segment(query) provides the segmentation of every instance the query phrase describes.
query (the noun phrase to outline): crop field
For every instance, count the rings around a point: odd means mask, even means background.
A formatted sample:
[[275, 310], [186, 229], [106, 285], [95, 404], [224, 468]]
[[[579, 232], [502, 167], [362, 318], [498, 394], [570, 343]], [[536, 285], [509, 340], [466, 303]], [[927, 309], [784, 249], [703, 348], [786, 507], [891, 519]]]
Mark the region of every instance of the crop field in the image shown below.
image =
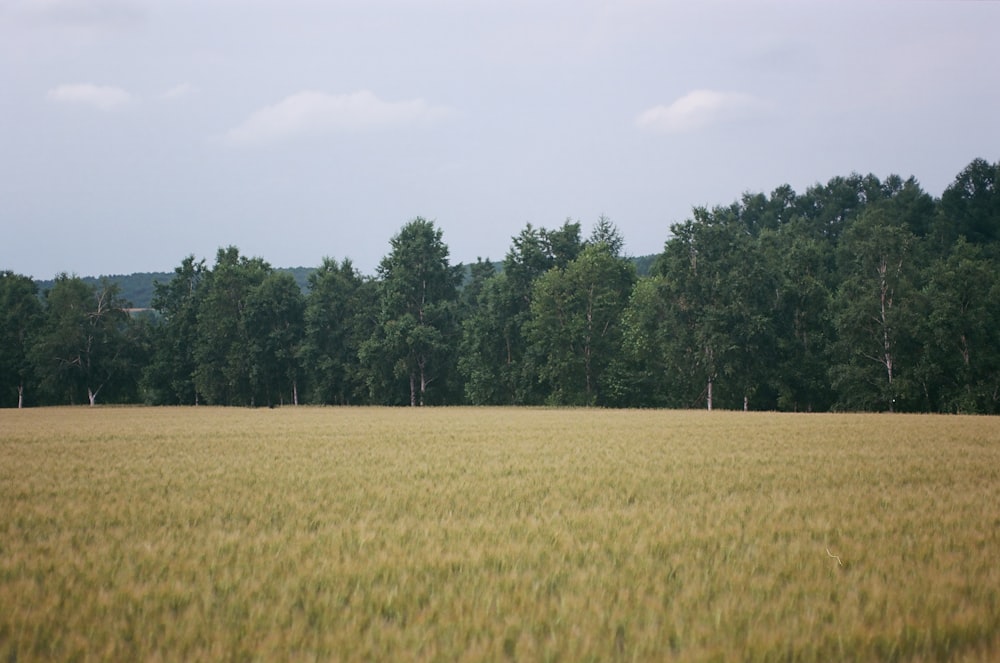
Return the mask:
[[1000, 420], [986, 417], [525, 409], [292, 408], [251, 410], [198, 407], [0, 410], [0, 661], [247, 661], [306, 660], [525, 661], [802, 660], [990, 661], [1000, 659]]

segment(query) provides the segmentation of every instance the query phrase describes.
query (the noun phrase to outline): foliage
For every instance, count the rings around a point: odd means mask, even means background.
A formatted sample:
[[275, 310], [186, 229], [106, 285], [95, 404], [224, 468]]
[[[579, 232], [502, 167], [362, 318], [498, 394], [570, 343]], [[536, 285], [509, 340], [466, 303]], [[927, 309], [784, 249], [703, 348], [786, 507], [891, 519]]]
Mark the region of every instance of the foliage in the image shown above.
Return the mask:
[[906, 373], [916, 360], [910, 353], [917, 312], [914, 258], [916, 239], [905, 227], [893, 224], [879, 207], [872, 207], [847, 233], [841, 246], [844, 278], [839, 287], [835, 303], [838, 340], [835, 348], [840, 357], [831, 373], [843, 406], [849, 409], [904, 409], [913, 397]]
[[152, 306], [159, 315], [159, 324], [153, 328], [154, 350], [150, 363], [144, 371], [143, 383], [149, 402], [156, 404], [198, 404], [199, 398], [194, 379], [198, 366], [195, 356], [195, 347], [198, 336], [198, 310], [204, 291], [202, 287], [207, 271], [204, 260], [196, 262], [194, 256], [187, 256], [175, 270], [172, 280], [165, 283], [156, 282]]
[[[175, 273], [163, 272], [137, 272], [129, 274], [102, 275], [97, 277], [85, 276], [80, 277], [85, 283], [97, 287], [104, 281], [117, 285], [122, 298], [131, 303], [132, 308], [143, 310], [156, 308], [157, 287], [162, 285], [174, 277]], [[304, 267], [294, 267], [292, 268], [275, 268], [275, 271], [290, 274], [303, 291], [307, 291], [309, 275], [316, 269]], [[56, 283], [54, 279], [34, 280], [40, 292], [51, 288]]]
[[248, 357], [251, 363], [250, 374], [252, 388], [257, 402], [271, 406], [285, 403], [298, 404], [299, 366], [299, 356], [304, 334], [304, 316], [305, 302], [300, 288], [292, 276], [286, 273], [269, 272], [260, 284], [251, 290], [247, 298], [244, 319], [246, 330]]
[[241, 256], [236, 246], [218, 250], [214, 268], [205, 276], [204, 294], [198, 298], [197, 319], [197, 336], [194, 340], [195, 373], [194, 380], [197, 391], [211, 404], [240, 405], [258, 405], [259, 383], [254, 379], [255, 367], [250, 349], [252, 327], [248, 324], [247, 315], [253, 291], [260, 286], [271, 272], [270, 265], [261, 259]]
[[364, 402], [367, 394], [365, 367], [360, 363], [359, 354], [362, 343], [370, 337], [374, 330], [373, 314], [375, 298], [374, 283], [363, 278], [347, 258], [339, 264], [327, 257], [319, 269], [310, 275], [308, 286], [309, 294], [306, 300], [304, 341], [299, 356], [308, 381], [312, 402], [344, 405]]
[[[133, 307], [141, 309], [154, 308], [152, 301], [156, 295], [156, 285], [163, 282], [171, 277], [171, 273], [157, 272], [139, 272], [130, 274], [124, 274], [104, 275], [96, 277], [90, 276], [80, 276], [81, 280], [86, 284], [93, 287], [99, 287], [103, 281], [116, 285], [122, 298], [131, 303]], [[40, 292], [51, 289], [55, 283], [55, 279], [35, 280]]]
[[948, 255], [939, 258], [930, 266], [923, 294], [926, 314], [919, 319], [917, 336], [921, 341], [916, 379], [925, 398], [923, 409], [948, 412], [1000, 414], [1000, 353], [995, 352], [1000, 344], [1000, 273], [995, 260], [986, 259], [982, 246], [971, 244], [960, 238]]
[[0, 405], [80, 402], [99, 393], [102, 401], [177, 404], [277, 405], [302, 402], [333, 404], [556, 404], [812, 411], [836, 409], [1000, 413], [1000, 341], [996, 302], [1000, 299], [1000, 165], [976, 158], [936, 200], [914, 180], [852, 173], [797, 193], [785, 184], [766, 194], [746, 192], [729, 206], [695, 208], [690, 218], [674, 225], [659, 257], [630, 258], [624, 254], [624, 239], [609, 218], [601, 216], [585, 236], [579, 221], [568, 220], [554, 229], [528, 225], [512, 239], [503, 261], [451, 266], [442, 231], [421, 217], [401, 227], [373, 278], [362, 277], [349, 261], [325, 260], [319, 269], [275, 270], [261, 258], [245, 258], [236, 247], [221, 248], [212, 267], [189, 255], [169, 278], [153, 285], [152, 313], [137, 313], [112, 280], [97, 282], [61, 275], [36, 297], [29, 279], [4, 271], [0, 291]]
[[[6, 270], [0, 273], [0, 346], [3, 350], [0, 356], [0, 402], [9, 407], [15, 403], [21, 408], [25, 400], [25, 388], [32, 376], [32, 366], [30, 355], [33, 340], [32, 335], [38, 329], [42, 312], [41, 303], [37, 296], [37, 287], [30, 278]], [[34, 397], [29, 393], [29, 399]]]
[[607, 404], [608, 370], [619, 351], [621, 340], [620, 320], [635, 279], [634, 266], [614, 254], [616, 244], [601, 239], [584, 248], [580, 254], [563, 268], [552, 268], [536, 280], [532, 291], [531, 318], [526, 331], [530, 349], [535, 358], [540, 380], [549, 394], [549, 401], [554, 404], [588, 405]]
[[458, 336], [457, 304], [461, 270], [449, 264], [447, 247], [442, 240], [442, 233], [432, 222], [418, 217], [406, 225], [390, 242], [393, 251], [379, 265], [377, 326], [373, 334], [360, 348], [361, 359], [370, 366], [369, 384], [374, 401], [392, 404], [405, 402], [404, 389], [408, 389], [408, 401], [411, 406], [443, 402], [448, 396], [456, 360], [453, 348]]
[[83, 396], [93, 406], [102, 392], [110, 395], [113, 402], [135, 402], [139, 372], [144, 360], [136, 351], [142, 348], [137, 337], [137, 328], [127, 313], [128, 305], [119, 295], [117, 286], [105, 281], [98, 289], [79, 278], [63, 274], [57, 277], [53, 286], [44, 296], [44, 313], [32, 347], [33, 365], [39, 381], [39, 389], [49, 401], [83, 402]]

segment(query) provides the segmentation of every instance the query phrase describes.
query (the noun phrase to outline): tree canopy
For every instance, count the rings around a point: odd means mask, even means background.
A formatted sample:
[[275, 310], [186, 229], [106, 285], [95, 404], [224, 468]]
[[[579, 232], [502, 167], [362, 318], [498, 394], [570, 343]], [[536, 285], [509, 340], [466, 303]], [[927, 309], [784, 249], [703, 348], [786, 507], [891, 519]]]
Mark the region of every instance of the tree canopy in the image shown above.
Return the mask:
[[349, 260], [324, 259], [318, 269], [291, 274], [231, 247], [220, 249], [212, 266], [190, 255], [153, 286], [151, 314], [136, 313], [114, 283], [61, 274], [41, 288], [25, 276], [0, 271], [0, 406], [126, 402], [268, 406], [300, 403], [413, 405], [472, 404], [692, 407], [813, 411], [848, 410], [999, 413], [1000, 407], [1000, 165], [975, 158], [936, 200], [912, 178], [851, 174], [797, 192], [785, 184], [768, 193], [745, 193], [728, 206], [694, 208], [690, 218], [673, 225], [659, 256], [640, 265], [624, 253], [624, 239], [611, 219], [601, 216], [588, 231], [571, 219], [552, 229], [527, 225], [513, 237], [502, 263], [452, 264], [443, 232], [433, 221], [418, 217], [402, 225], [373, 277], [362, 275]]

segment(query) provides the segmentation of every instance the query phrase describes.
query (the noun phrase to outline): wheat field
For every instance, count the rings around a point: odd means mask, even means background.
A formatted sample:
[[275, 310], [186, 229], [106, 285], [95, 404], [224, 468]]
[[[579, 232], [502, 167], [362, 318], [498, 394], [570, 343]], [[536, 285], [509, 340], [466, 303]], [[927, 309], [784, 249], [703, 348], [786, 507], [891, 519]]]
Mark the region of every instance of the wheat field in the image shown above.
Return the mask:
[[1000, 421], [985, 417], [474, 408], [408, 409], [346, 408], [222, 409], [199, 407], [0, 410], [0, 661], [396, 661], [757, 661], [798, 660], [989, 661], [1000, 657]]

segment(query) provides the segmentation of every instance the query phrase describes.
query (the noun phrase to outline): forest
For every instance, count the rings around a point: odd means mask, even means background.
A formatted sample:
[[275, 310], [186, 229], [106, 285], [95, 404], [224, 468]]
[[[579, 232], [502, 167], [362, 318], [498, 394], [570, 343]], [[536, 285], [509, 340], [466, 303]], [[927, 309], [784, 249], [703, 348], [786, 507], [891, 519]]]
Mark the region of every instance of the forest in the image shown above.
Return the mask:
[[0, 407], [62, 404], [202, 404], [263, 407], [297, 404], [406, 405], [484, 404], [807, 411], [895, 411], [1000, 414], [1000, 164], [975, 158], [936, 199], [913, 178], [851, 174], [797, 193], [787, 184], [765, 193], [746, 193], [728, 206], [694, 209], [690, 218], [674, 226], [647, 274], [640, 276], [634, 260], [623, 254], [624, 239], [612, 221], [602, 216], [586, 233], [579, 222], [567, 221], [553, 230], [528, 224], [514, 237], [502, 261], [452, 265], [441, 228], [419, 217], [403, 225], [373, 276], [362, 275], [348, 259], [325, 258], [302, 289], [293, 275], [232, 246], [219, 249], [213, 265], [189, 255], [153, 289], [151, 312], [135, 312], [116, 284], [61, 274], [42, 290], [27, 276], [0, 271]]

